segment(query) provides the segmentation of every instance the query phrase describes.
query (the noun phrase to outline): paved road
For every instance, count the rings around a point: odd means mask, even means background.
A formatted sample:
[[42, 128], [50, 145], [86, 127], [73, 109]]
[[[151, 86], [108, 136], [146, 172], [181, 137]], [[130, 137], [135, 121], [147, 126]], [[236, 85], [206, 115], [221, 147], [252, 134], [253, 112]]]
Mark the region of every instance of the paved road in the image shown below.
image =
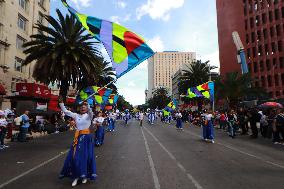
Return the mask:
[[[216, 131], [217, 140], [215, 144], [204, 143], [200, 138], [200, 128], [186, 126], [185, 131], [178, 131], [173, 127], [158, 122], [154, 125], [145, 124], [142, 129], [135, 120], [126, 127], [119, 123], [115, 133], [107, 133], [105, 144], [100, 148], [96, 148], [98, 179], [94, 182], [90, 182], [85, 185], [80, 185], [75, 188], [118, 189], [214, 189], [226, 188], [231, 189], [250, 189], [254, 188], [263, 189], [271, 188], [276, 189], [284, 189], [284, 146], [274, 146], [270, 141], [263, 139], [251, 139], [247, 136], [241, 136], [234, 139], [229, 138], [226, 134], [220, 131]], [[0, 152], [0, 189], [16, 189], [20, 188], [31, 189], [63, 189], [71, 188], [71, 183], [69, 179], [61, 180], [57, 179], [67, 151], [72, 141], [72, 132], [68, 133], [55, 134], [21, 144], [13, 143], [9, 149]]]

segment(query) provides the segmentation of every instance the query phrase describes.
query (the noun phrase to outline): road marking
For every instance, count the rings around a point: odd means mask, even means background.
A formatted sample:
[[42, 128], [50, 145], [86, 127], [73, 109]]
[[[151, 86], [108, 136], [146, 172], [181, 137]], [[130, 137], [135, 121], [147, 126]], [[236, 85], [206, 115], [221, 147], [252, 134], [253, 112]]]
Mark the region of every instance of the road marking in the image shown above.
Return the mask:
[[188, 178], [194, 185], [197, 189], [203, 189], [203, 188], [193, 176], [189, 173], [188, 172], [180, 162], [176, 159], [174, 155], [170, 152], [169, 151], [154, 135], [154, 134], [145, 127], [144, 128], [153, 138], [161, 147], [169, 156], [172, 160], [174, 160], [179, 168], [185, 173]]
[[[215, 144], [217, 144], [227, 148], [233, 151], [238, 152], [240, 153], [256, 159], [257, 159], [266, 163], [274, 166], [280, 168], [284, 169], [284, 166], [277, 163], [272, 162], [264, 159], [260, 157], [246, 152], [238, 149], [230, 145], [219, 142], [215, 142]], [[188, 131], [184, 130], [184, 132], [190, 135], [194, 136], [198, 138], [200, 138], [200, 136], [196, 134], [194, 134]]]
[[159, 179], [158, 178], [156, 170], [154, 164], [151, 154], [149, 146], [143, 130], [141, 127], [141, 129], [145, 145], [148, 158], [150, 166], [152, 173], [153, 178], [155, 187], [155, 189], [160, 189]]
[[3, 182], [0, 186], [0, 189], [3, 188], [8, 185], [17, 180], [21, 178], [38, 169], [53, 161], [66, 154], [69, 150], [62, 152], [58, 155], [46, 161], [44, 161], [44, 162], [21, 174], [9, 180], [4, 183]]

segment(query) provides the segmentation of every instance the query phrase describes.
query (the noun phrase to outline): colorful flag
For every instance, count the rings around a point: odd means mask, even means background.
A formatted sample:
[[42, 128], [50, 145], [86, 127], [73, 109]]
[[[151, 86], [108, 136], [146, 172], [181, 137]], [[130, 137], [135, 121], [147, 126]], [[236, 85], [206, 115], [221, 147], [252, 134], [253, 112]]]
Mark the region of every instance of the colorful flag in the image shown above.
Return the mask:
[[78, 13], [78, 12], [67, 4], [66, 0], [62, 0], [62, 2], [68, 9], [82, 24], [98, 41], [102, 42], [108, 53], [112, 61], [112, 67], [116, 74], [117, 78], [122, 76], [134, 68], [145, 60], [151, 57], [154, 53], [152, 49], [148, 46], [142, 38], [133, 32], [122, 26], [112, 22], [93, 17]]
[[214, 82], [210, 81], [208, 82], [203, 84], [196, 87], [189, 88], [187, 93], [187, 97], [190, 98], [206, 98], [212, 100], [210, 101], [214, 101]]
[[174, 100], [170, 102], [164, 109], [164, 110], [168, 112], [172, 112], [176, 109], [178, 105], [176, 99], [172, 99]]

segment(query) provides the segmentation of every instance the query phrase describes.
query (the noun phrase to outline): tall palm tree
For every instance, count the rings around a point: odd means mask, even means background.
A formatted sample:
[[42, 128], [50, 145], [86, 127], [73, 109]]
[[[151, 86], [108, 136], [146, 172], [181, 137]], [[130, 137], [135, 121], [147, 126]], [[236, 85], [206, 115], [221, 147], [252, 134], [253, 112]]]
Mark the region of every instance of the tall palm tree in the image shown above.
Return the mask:
[[237, 105], [240, 101], [253, 97], [257, 98], [259, 97], [266, 96], [266, 92], [262, 89], [251, 85], [253, 82], [250, 74], [245, 74], [241, 75], [237, 72], [226, 73], [225, 77], [221, 77], [221, 75], [215, 82], [215, 91], [217, 100], [222, 99], [226, 100], [227, 104], [231, 107], [233, 107]]
[[183, 72], [184, 72], [179, 82], [179, 90], [180, 94], [186, 94], [188, 88], [197, 86], [201, 84], [205, 83], [209, 81], [210, 73], [211, 69], [212, 70], [217, 68], [214, 66], [210, 66], [209, 61], [203, 62], [200, 60], [198, 60], [193, 62], [189, 65], [186, 65], [187, 69], [184, 69]]
[[85, 34], [86, 30], [82, 27], [81, 23], [76, 20], [74, 16], [67, 15], [64, 17], [61, 12], [57, 9], [58, 20], [51, 16], [45, 15], [44, 17], [48, 22], [50, 26], [45, 26], [41, 24], [36, 24], [35, 28], [38, 29], [39, 33], [31, 36], [31, 41], [24, 44], [25, 50], [24, 52], [27, 56], [24, 62], [24, 66], [30, 64], [35, 61], [33, 76], [37, 81], [47, 84], [57, 84], [60, 88], [60, 95], [66, 98], [68, 90], [70, 86], [74, 87], [81, 83], [83, 83], [90, 77], [102, 74], [98, 72], [102, 66], [102, 56], [100, 52], [96, 47], [96, 43], [92, 41], [93, 37], [89, 34]]

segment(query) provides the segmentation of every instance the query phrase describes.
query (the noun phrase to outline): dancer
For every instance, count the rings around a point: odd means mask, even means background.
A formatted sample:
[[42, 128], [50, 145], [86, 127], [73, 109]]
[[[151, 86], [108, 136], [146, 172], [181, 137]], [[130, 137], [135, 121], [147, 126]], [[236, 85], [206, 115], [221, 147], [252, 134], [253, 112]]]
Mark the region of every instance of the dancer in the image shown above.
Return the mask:
[[142, 127], [144, 117], [144, 113], [141, 111], [139, 114], [138, 120], [139, 118], [140, 126]]
[[109, 126], [108, 127], [108, 131], [110, 132], [114, 132], [115, 126], [116, 114], [113, 112], [111, 112], [108, 117], [109, 118], [108, 121]]
[[128, 121], [130, 120], [130, 114], [128, 109], [127, 111], [126, 109], [124, 118], [125, 122], [125, 125], [128, 125]]
[[209, 142], [214, 143], [214, 129], [213, 122], [212, 120], [213, 116], [211, 112], [207, 112], [207, 111], [203, 114], [204, 118], [204, 121], [202, 125], [203, 131], [203, 139], [207, 142]]
[[79, 180], [82, 180], [83, 184], [87, 183], [87, 179], [94, 180], [97, 178], [96, 171], [96, 164], [94, 154], [94, 138], [90, 131], [91, 122], [93, 118], [93, 113], [89, 105], [84, 102], [81, 106], [80, 104], [80, 109], [79, 113], [74, 113], [66, 109], [63, 102], [62, 97], [59, 97], [59, 103], [60, 107], [64, 114], [74, 119], [76, 126], [76, 130], [74, 140], [72, 145], [67, 156], [62, 170], [60, 176], [60, 178], [68, 177], [73, 179], [72, 186], [76, 186]]
[[99, 112], [96, 117], [93, 121], [93, 124], [96, 125], [97, 129], [96, 131], [95, 144], [96, 146], [100, 146], [103, 145], [104, 141], [105, 130], [104, 127], [105, 118], [103, 117], [103, 113], [101, 112]]
[[148, 116], [149, 123], [153, 125], [154, 123], [155, 118], [155, 114], [154, 111], [151, 110]]
[[182, 117], [183, 117], [181, 113], [181, 112], [178, 111], [175, 115], [176, 119], [176, 124], [177, 130], [183, 130], [182, 121]]

